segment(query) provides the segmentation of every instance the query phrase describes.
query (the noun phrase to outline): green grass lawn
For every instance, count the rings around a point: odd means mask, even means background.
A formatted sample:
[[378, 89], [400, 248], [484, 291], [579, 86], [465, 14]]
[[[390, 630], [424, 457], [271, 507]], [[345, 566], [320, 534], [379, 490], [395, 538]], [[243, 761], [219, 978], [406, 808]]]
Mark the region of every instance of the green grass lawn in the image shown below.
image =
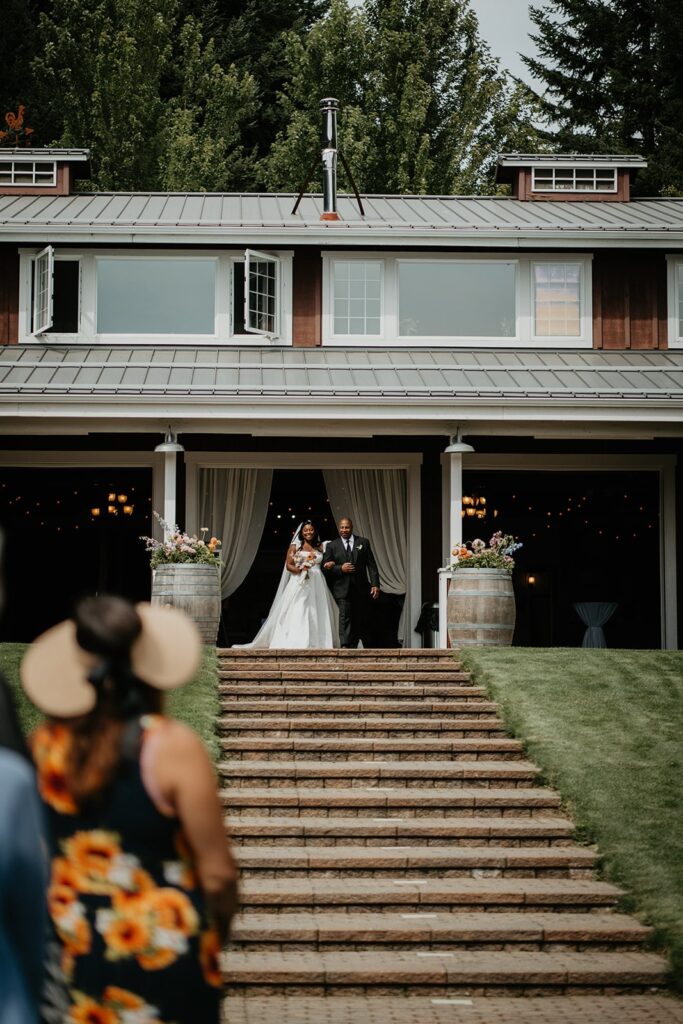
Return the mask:
[[[201, 736], [215, 763], [219, 755], [219, 744], [215, 729], [215, 723], [219, 710], [218, 683], [218, 666], [215, 648], [205, 647], [200, 668], [194, 680], [184, 687], [169, 694], [166, 699], [167, 712], [192, 727]], [[42, 716], [25, 696], [19, 684], [19, 665], [27, 644], [5, 643], [0, 645], [0, 669], [12, 687], [22, 727], [27, 734], [38, 724]]]
[[630, 890], [623, 906], [656, 928], [655, 943], [669, 950], [676, 986], [683, 990], [683, 652], [562, 649], [482, 648], [463, 652], [461, 660], [499, 703], [510, 730], [524, 742], [529, 755], [543, 770], [545, 781], [559, 790], [578, 826], [579, 838], [599, 844], [605, 878]]

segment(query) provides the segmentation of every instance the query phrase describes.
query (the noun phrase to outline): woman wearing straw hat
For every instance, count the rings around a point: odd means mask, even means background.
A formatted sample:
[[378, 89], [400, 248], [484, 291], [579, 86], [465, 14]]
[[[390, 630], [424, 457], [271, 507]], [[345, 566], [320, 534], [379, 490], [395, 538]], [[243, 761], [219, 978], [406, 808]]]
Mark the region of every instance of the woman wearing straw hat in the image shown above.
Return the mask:
[[30, 699], [51, 718], [33, 734], [32, 744], [40, 792], [47, 811], [52, 863], [48, 900], [50, 914], [63, 949], [63, 966], [70, 991], [69, 1024], [117, 1024], [129, 1020], [139, 1024], [214, 1024], [218, 1021], [221, 977], [217, 956], [236, 906], [236, 868], [227, 842], [212, 767], [200, 741], [190, 729], [161, 715], [162, 692], [184, 685], [197, 670], [201, 647], [194, 625], [177, 609], [132, 604], [115, 597], [88, 598], [79, 605], [74, 618], [51, 629], [32, 645], [21, 666], [22, 683]]

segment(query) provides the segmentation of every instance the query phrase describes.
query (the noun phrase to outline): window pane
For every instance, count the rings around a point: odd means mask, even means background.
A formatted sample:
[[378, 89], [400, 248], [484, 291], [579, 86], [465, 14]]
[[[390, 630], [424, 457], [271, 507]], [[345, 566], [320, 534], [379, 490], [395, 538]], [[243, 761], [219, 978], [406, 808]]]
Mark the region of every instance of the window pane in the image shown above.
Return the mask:
[[381, 330], [380, 320], [381, 314], [381, 263], [377, 261], [352, 260], [354, 261], [335, 261], [333, 270], [334, 280], [334, 335], [343, 335], [378, 336]]
[[79, 301], [80, 279], [80, 266], [78, 260], [56, 260], [54, 264], [54, 289], [52, 326], [50, 330], [54, 333], [78, 333], [79, 327]]
[[562, 264], [541, 263], [534, 265], [534, 309], [535, 320], [534, 331], [537, 337], [578, 337], [581, 333], [581, 308], [580, 277], [581, 267], [577, 264]]
[[417, 262], [400, 262], [398, 270], [399, 305], [399, 336], [448, 337], [514, 337], [516, 332], [515, 264], [476, 262], [421, 261]]
[[252, 255], [249, 264], [250, 270], [249, 274], [248, 319], [247, 330], [263, 331], [269, 334], [277, 334], [276, 302], [277, 268], [275, 262], [255, 259]]
[[213, 335], [215, 331], [215, 261], [196, 259], [102, 259], [97, 261], [97, 331], [104, 334], [194, 334]]

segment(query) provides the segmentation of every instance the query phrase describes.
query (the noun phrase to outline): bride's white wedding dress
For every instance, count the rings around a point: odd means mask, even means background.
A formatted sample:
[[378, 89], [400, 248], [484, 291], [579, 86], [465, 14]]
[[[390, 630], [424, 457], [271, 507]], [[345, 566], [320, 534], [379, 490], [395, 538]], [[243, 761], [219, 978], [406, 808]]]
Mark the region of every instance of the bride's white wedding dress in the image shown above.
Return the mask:
[[322, 573], [323, 554], [317, 550], [308, 552], [300, 550], [296, 557], [306, 558], [309, 564], [306, 572], [301, 574], [286, 572], [279, 587], [267, 618], [253, 641], [249, 644], [234, 646], [249, 648], [325, 649], [339, 647], [338, 609]]

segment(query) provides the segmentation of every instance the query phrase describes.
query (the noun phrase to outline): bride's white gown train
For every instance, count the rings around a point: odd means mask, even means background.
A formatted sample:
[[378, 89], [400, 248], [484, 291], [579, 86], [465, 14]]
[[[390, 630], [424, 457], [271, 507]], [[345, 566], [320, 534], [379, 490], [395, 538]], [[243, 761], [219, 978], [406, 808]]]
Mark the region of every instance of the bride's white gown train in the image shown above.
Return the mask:
[[267, 618], [253, 641], [249, 644], [234, 646], [250, 648], [323, 649], [339, 647], [338, 609], [324, 578], [321, 567], [323, 556], [321, 552], [314, 552], [315, 559], [305, 575], [289, 573], [279, 588]]

